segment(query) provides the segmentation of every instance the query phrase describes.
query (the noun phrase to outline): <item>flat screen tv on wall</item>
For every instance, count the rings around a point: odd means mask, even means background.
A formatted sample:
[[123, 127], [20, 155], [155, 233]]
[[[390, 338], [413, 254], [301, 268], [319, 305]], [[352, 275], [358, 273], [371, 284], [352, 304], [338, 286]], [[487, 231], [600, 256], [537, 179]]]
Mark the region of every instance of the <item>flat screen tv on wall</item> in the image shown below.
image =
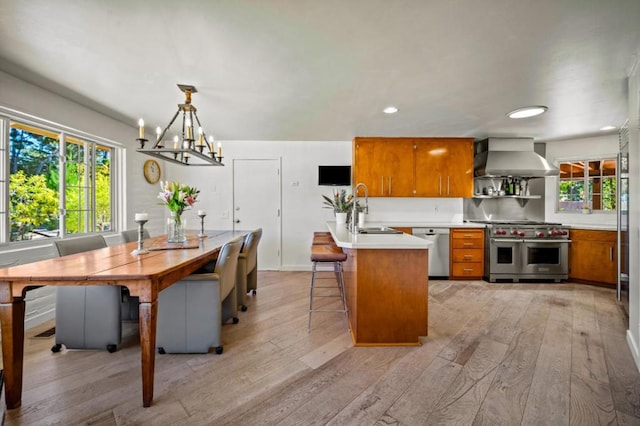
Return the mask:
[[340, 166], [320, 165], [318, 168], [318, 184], [324, 186], [351, 186], [351, 166]]

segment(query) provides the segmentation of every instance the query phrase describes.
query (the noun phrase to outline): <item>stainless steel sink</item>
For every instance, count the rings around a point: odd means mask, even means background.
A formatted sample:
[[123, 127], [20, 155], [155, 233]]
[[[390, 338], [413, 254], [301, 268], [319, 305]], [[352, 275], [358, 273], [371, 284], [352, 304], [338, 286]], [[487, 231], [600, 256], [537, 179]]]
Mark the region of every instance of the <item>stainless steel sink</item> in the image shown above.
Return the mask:
[[386, 227], [367, 227], [363, 228], [359, 228], [358, 231], [359, 234], [402, 234], [402, 232], [392, 228]]

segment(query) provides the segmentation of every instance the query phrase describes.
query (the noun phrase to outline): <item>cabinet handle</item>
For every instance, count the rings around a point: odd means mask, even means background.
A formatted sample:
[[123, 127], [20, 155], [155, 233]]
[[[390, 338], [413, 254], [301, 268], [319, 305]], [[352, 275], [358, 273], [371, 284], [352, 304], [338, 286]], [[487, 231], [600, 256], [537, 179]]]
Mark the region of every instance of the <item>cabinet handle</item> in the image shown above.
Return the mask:
[[471, 259], [474, 257], [471, 255], [464, 255], [463, 258], [466, 259]]
[[442, 195], [442, 176], [440, 176], [439, 179], [439, 195]]
[[473, 272], [473, 269], [469, 268], [465, 268], [462, 270], [466, 273]]
[[450, 176], [448, 176], [447, 179], [447, 195], [450, 195]]
[[463, 246], [473, 246], [473, 243], [469, 243], [465, 242], [464, 244], [463, 242]]
[[390, 177], [388, 178], [389, 184], [389, 189], [388, 194], [391, 195], [392, 193], [392, 177]]
[[384, 176], [382, 176], [381, 181], [381, 195], [384, 195]]
[[610, 247], [610, 261], [614, 262], [613, 261], [613, 247]]
[[471, 238], [473, 237], [472, 234], [463, 234], [463, 237], [466, 238]]

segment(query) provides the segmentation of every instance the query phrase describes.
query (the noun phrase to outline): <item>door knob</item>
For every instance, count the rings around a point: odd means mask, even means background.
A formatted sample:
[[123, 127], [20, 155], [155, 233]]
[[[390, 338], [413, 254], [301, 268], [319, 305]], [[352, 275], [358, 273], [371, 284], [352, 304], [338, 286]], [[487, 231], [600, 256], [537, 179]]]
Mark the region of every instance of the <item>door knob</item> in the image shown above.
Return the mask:
[[237, 219], [233, 222], [238, 223], [240, 223], [240, 221], [241, 220]]

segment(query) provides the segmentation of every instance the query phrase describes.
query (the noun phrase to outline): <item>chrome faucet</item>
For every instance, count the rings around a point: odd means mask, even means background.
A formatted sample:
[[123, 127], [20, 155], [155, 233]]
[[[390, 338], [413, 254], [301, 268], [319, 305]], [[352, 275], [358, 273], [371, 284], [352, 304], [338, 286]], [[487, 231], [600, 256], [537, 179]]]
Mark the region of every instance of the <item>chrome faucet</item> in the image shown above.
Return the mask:
[[358, 183], [355, 187], [353, 193], [353, 201], [351, 223], [351, 229], [352, 233], [358, 233], [358, 190], [361, 186], [364, 188], [365, 198], [365, 203], [364, 212], [368, 214], [368, 189], [364, 183]]

